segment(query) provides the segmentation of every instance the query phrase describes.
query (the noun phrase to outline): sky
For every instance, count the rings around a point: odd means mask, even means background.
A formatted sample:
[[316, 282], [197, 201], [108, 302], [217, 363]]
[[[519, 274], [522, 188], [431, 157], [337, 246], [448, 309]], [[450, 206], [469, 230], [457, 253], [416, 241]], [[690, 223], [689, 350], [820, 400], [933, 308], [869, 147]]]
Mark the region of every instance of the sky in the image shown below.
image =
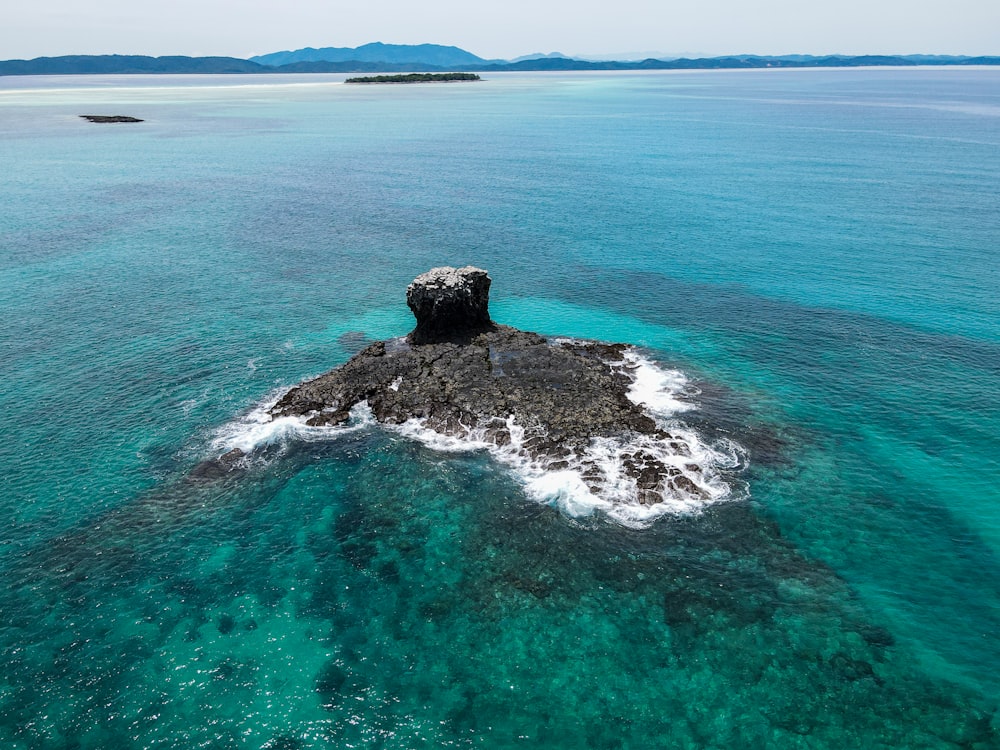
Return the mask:
[[303, 47], [352, 47], [375, 41], [400, 44], [434, 43], [458, 46], [483, 57], [508, 59], [525, 54], [556, 51], [577, 57], [659, 53], [669, 55], [780, 54], [941, 54], [1000, 55], [1000, 0], [840, 0], [828, 3], [800, 0], [492, 0], [480, 4], [464, 0], [372, 0], [366, 3], [323, 0], [13, 0], [6, 2], [0, 25], [0, 60], [71, 54], [221, 55], [241, 57]]

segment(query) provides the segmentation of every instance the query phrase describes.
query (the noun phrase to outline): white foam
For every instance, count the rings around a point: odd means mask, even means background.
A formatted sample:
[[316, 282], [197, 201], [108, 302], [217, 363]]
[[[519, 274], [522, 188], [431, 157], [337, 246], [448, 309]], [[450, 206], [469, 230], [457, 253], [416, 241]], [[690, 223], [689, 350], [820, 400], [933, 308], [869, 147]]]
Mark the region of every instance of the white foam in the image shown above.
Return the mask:
[[[529, 496], [540, 502], [553, 504], [572, 517], [584, 517], [600, 511], [621, 524], [643, 528], [660, 516], [697, 513], [709, 505], [732, 497], [733, 491], [720, 472], [740, 466], [743, 450], [729, 440], [710, 445], [696, 433], [680, 424], [673, 416], [695, 406], [679, 399], [690, 387], [683, 373], [664, 369], [633, 351], [627, 352], [624, 366], [634, 381], [628, 396], [648, 413], [667, 434], [666, 438], [648, 435], [593, 438], [582, 450], [560, 459], [545, 457], [534, 459], [524, 445], [526, 429], [511, 416], [477, 428], [461, 426], [457, 434], [444, 434], [429, 427], [426, 420], [411, 419], [401, 425], [388, 425], [389, 429], [438, 451], [453, 452], [485, 450], [513, 471]], [[645, 458], [660, 463], [672, 475], [655, 487], [661, 501], [646, 505], [641, 502], [642, 493], [626, 464]], [[510, 434], [510, 441], [500, 446], [492, 438], [500, 427]]]
[[237, 448], [247, 455], [256, 449], [268, 446], [284, 444], [291, 440], [306, 441], [328, 440], [372, 425], [376, 422], [366, 401], [356, 404], [350, 411], [350, 418], [347, 424], [331, 426], [311, 426], [306, 423], [308, 417], [298, 416], [272, 417], [269, 412], [284, 391], [275, 391], [248, 413], [242, 417], [218, 428], [211, 442], [212, 449], [221, 454]]
[[436, 451], [454, 453], [488, 450], [493, 452], [498, 449], [494, 444], [485, 440], [485, 430], [468, 428], [464, 434], [460, 435], [440, 433], [427, 426], [424, 419], [412, 418], [400, 424], [389, 424], [383, 425], [388, 429], [408, 439], [415, 440]]
[[[633, 380], [626, 395], [653, 419], [666, 436], [640, 435], [592, 438], [589, 443], [568, 456], [534, 458], [524, 444], [531, 431], [516, 422], [514, 416], [496, 417], [491, 424], [450, 428], [448, 433], [436, 431], [422, 418], [384, 427], [441, 452], [487, 451], [519, 479], [528, 496], [540, 502], [555, 505], [571, 517], [586, 517], [598, 511], [624, 525], [642, 528], [664, 515], [695, 514], [711, 504], [731, 498], [734, 492], [721, 474], [742, 464], [744, 450], [730, 440], [710, 444], [677, 420], [677, 415], [696, 407], [682, 398], [691, 393], [689, 381], [680, 371], [663, 369], [634, 350], [626, 351], [624, 361], [608, 363], [621, 368]], [[238, 448], [248, 454], [264, 446], [283, 445], [290, 441], [312, 441], [329, 440], [376, 424], [366, 401], [352, 407], [350, 420], [346, 425], [314, 427], [306, 424], [307, 417], [271, 417], [270, 411], [283, 392], [277, 390], [245, 416], [218, 429], [211, 446], [219, 454]], [[664, 467], [669, 475], [652, 490], [641, 490], [628, 465], [649, 461]], [[642, 496], [651, 491], [660, 501], [643, 505]], [[510, 439], [497, 442], [497, 434], [505, 434]], [[389, 385], [398, 389], [401, 378]]]
[[627, 392], [627, 396], [632, 402], [657, 416], [666, 417], [694, 408], [692, 403], [681, 401], [678, 397], [685, 392], [688, 386], [688, 380], [684, 374], [677, 370], [667, 370], [659, 367], [632, 349], [624, 353], [625, 367], [629, 369], [633, 382]]

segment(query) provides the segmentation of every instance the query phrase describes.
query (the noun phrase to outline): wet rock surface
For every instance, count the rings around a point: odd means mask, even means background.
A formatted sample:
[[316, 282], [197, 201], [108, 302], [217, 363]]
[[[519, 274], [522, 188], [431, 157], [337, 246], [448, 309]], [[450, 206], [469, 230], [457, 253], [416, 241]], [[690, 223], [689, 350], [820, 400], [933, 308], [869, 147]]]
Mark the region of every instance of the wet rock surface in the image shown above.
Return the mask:
[[442, 435], [469, 439], [515, 452], [546, 472], [575, 468], [591, 491], [599, 495], [609, 481], [607, 470], [594, 455], [584, 461], [596, 440], [607, 439], [615, 445], [613, 460], [632, 486], [632, 500], [647, 505], [660, 502], [668, 492], [697, 496], [705, 494], [698, 480], [701, 468], [685, 457], [691, 455], [683, 437], [664, 429], [627, 395], [634, 380], [628, 345], [548, 338], [491, 322], [488, 311], [489, 278], [484, 270], [440, 268], [418, 277], [407, 291], [407, 300], [417, 319], [417, 328], [407, 337], [374, 343], [331, 372], [292, 388], [271, 410], [272, 417], [301, 416], [312, 426], [337, 425], [348, 421], [352, 407], [366, 401], [378, 422], [396, 426], [417, 419], [423, 427]]
[[403, 340], [374, 343], [336, 370], [290, 390], [271, 411], [276, 416], [296, 415], [307, 416], [309, 425], [339, 424], [347, 420], [352, 405], [367, 400], [377, 421], [398, 424], [412, 418], [426, 419], [429, 427], [445, 434], [460, 434], [473, 427], [493, 427], [489, 435], [495, 441], [509, 440], [505, 418], [515, 414], [516, 422], [531, 431], [537, 443], [569, 444], [626, 430], [655, 433], [655, 423], [625, 396], [631, 381], [624, 369], [624, 346], [576, 342], [551, 343], [539, 335], [499, 325], [492, 331], [473, 337], [468, 344], [445, 343], [411, 346]]

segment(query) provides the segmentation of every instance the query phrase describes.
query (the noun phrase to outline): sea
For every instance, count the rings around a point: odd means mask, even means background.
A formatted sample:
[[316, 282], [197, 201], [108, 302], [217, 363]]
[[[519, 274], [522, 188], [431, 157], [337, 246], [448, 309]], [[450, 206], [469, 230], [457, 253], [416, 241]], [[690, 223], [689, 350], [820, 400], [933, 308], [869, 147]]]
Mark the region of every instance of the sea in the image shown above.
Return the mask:
[[[413, 748], [1000, 748], [1000, 68], [487, 73], [479, 83], [349, 86], [341, 75], [14, 77], [0, 78], [0, 746], [11, 750]], [[631, 344], [638, 399], [697, 443], [716, 490], [644, 515], [518, 464], [479, 443], [375, 424], [360, 407], [347, 427], [320, 429], [268, 421], [265, 410], [288, 388], [337, 366], [372, 341], [403, 336], [413, 327], [404, 289], [417, 274], [444, 264], [488, 269], [493, 320], [551, 336]], [[234, 446], [248, 454], [231, 473], [196, 470]], [[135, 116], [141, 124], [92, 124], [84, 114]]]

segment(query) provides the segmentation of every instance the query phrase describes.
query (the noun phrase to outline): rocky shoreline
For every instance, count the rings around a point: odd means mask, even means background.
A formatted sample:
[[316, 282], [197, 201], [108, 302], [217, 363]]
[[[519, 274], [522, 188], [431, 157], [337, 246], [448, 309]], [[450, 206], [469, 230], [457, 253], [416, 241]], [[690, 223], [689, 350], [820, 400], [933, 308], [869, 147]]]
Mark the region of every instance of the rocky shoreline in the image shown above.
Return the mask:
[[698, 503], [720, 493], [693, 454], [705, 446], [692, 446], [688, 435], [663, 425], [635, 397], [637, 359], [627, 345], [548, 338], [492, 322], [488, 312], [489, 278], [484, 269], [443, 267], [421, 274], [407, 289], [407, 302], [417, 320], [416, 328], [406, 337], [374, 343], [333, 371], [292, 388], [269, 410], [272, 418], [301, 417], [311, 426], [345, 424], [354, 406], [366, 402], [377, 422], [392, 426], [410, 426], [491, 447], [542, 472], [574, 472], [592, 495], [648, 507], [669, 500]]

